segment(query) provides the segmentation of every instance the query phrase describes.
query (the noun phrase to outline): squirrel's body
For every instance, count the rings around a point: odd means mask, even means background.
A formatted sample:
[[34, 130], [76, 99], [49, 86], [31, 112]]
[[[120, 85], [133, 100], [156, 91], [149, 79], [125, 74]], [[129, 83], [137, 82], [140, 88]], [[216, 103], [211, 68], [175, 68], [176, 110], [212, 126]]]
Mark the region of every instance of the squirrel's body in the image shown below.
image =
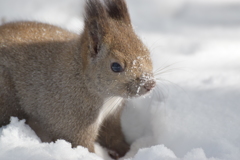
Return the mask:
[[[45, 24], [32, 22], [21, 22], [4, 25], [0, 29], [0, 44], [2, 44], [0, 51], [0, 69], [2, 73], [9, 74], [7, 77], [9, 78], [8, 82], [12, 82], [10, 86], [2, 85], [0, 87], [8, 87], [17, 91], [14, 96], [19, 100], [19, 105], [23, 108], [17, 111], [21, 114], [25, 114], [30, 116], [34, 115], [38, 115], [36, 121], [41, 121], [41, 126], [47, 129], [54, 129], [61, 130], [67, 134], [65, 135], [61, 135], [61, 138], [71, 141], [67, 138], [72, 132], [73, 136], [84, 137], [84, 141], [88, 142], [89, 141], [85, 138], [89, 136], [80, 136], [83, 134], [91, 135], [97, 131], [91, 131], [99, 129], [95, 122], [99, 113], [101, 106], [103, 103], [103, 99], [93, 93], [89, 93], [87, 88], [83, 83], [83, 77], [82, 68], [80, 56], [75, 55], [75, 53], [79, 53], [78, 45], [74, 44], [78, 42], [78, 35], [66, 31], [57, 27]], [[84, 128], [84, 131], [78, 133], [74, 133], [73, 127]], [[16, 110], [17, 112], [15, 105], [7, 105], [8, 109]], [[1, 117], [4, 121], [8, 121], [10, 115]], [[6, 76], [2, 75], [0, 77], [1, 81], [7, 81]], [[88, 115], [90, 121], [86, 121], [84, 115]], [[59, 138], [54, 136], [48, 140], [53, 140]], [[89, 126], [89, 131], [83, 126], [84, 125]], [[78, 142], [72, 142], [74, 146], [78, 145]], [[71, 127], [66, 123], [73, 122]], [[54, 128], [47, 126], [49, 125], [54, 125]], [[89, 147], [88, 143], [82, 145]], [[82, 98], [83, 92], [86, 97]], [[55, 132], [50, 130], [49, 130], [49, 132]], [[77, 121], [73, 119], [79, 119]]]
[[[85, 25], [84, 32], [80, 35], [75, 34], [54, 26], [46, 24], [34, 22], [22, 22], [6, 24], [0, 27], [0, 126], [8, 123], [10, 116], [15, 116], [26, 119], [28, 123], [43, 141], [54, 141], [61, 138], [71, 142], [74, 147], [81, 145], [87, 147], [90, 151], [94, 151], [93, 144], [97, 137], [102, 123], [110, 111], [114, 110], [116, 106], [121, 105], [123, 98], [133, 97], [144, 94], [151, 90], [154, 86], [155, 82], [152, 77], [152, 66], [148, 51], [134, 33], [130, 24], [130, 19], [127, 12], [124, 0], [104, 0], [108, 7], [106, 10], [103, 4], [96, 0], [89, 0], [87, 3]], [[107, 131], [104, 128], [99, 137], [99, 142], [109, 148], [115, 150], [120, 156], [124, 155], [128, 148], [128, 146], [124, 140], [122, 133], [117, 133], [119, 136], [119, 142], [108, 142], [112, 137], [106, 138]], [[109, 128], [109, 131], [114, 130], [121, 131], [118, 129], [113, 129]], [[105, 119], [106, 123], [106, 127], [109, 123]], [[120, 122], [116, 122], [118, 127]], [[116, 146], [120, 146], [119, 150]]]

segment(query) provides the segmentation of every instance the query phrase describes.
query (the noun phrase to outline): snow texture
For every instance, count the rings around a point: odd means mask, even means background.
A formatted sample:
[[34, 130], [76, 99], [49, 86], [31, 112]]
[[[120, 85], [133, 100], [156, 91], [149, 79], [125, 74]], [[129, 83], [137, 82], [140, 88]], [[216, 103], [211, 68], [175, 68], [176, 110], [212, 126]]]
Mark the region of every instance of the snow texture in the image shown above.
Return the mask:
[[[131, 1], [127, 0], [134, 28], [149, 48], [152, 54], [154, 65], [154, 69], [159, 71], [156, 75], [158, 82], [157, 88], [153, 91], [149, 97], [135, 99], [130, 101], [122, 116], [122, 124], [127, 141], [132, 144], [131, 149], [123, 159], [132, 160], [240, 160], [240, 154], [240, 27], [240, 0], [147, 0]], [[84, 148], [80, 146], [74, 149], [71, 148], [69, 143], [63, 140], [59, 140], [55, 143], [42, 143], [31, 129], [21, 121], [13, 117], [9, 125], [0, 128], [0, 160], [25, 160], [29, 159], [40, 160], [91, 160], [110, 159], [105, 150], [96, 144], [97, 155], [89, 152]], [[6, 22], [16, 20], [37, 20], [61, 26], [80, 34], [83, 24], [82, 14], [84, 1], [78, 0], [7, 0], [0, 0], [0, 20]]]

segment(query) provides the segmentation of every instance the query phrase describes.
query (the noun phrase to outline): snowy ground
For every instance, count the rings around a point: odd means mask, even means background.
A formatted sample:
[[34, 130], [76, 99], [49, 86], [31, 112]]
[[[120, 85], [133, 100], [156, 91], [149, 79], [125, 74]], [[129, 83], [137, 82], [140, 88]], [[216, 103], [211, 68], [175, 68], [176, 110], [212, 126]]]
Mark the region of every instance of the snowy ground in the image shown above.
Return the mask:
[[[155, 69], [162, 68], [162, 74], [158, 75], [159, 81], [158, 87], [149, 98], [133, 100], [129, 103], [122, 116], [123, 129], [129, 142], [132, 143], [131, 150], [123, 159], [138, 160], [240, 160], [240, 154], [240, 28], [240, 2], [235, 0], [144, 0], [132, 1], [128, 0], [130, 12], [135, 29], [151, 50]], [[0, 128], [0, 160], [9, 160], [21, 159], [48, 160], [98, 160], [103, 159], [96, 155], [88, 153], [86, 149], [79, 147], [71, 150], [70, 144], [63, 140], [59, 140], [54, 144], [41, 143], [32, 130], [22, 122], [13, 117], [10, 125]], [[0, 0], [0, 19], [7, 21], [27, 19], [47, 22], [65, 27], [76, 32], [80, 32], [82, 25], [82, 0], [7, 0]], [[107, 159], [99, 146], [96, 147], [100, 155]]]

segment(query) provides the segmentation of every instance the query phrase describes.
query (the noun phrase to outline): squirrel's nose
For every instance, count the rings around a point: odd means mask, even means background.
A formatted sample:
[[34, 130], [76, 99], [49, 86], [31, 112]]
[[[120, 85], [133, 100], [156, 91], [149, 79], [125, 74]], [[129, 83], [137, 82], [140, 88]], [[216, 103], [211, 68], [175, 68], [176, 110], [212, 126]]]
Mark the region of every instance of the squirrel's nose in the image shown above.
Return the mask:
[[156, 81], [154, 80], [150, 80], [145, 83], [144, 87], [147, 91], [151, 91], [156, 85]]

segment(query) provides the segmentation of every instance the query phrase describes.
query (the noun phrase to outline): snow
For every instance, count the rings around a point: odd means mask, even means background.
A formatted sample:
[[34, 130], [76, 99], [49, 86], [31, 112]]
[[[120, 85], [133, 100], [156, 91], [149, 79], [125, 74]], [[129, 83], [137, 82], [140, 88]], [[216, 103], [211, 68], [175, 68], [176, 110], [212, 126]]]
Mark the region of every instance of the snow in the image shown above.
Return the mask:
[[[129, 8], [134, 28], [149, 48], [152, 54], [155, 70], [161, 68], [161, 74], [157, 74], [158, 83], [157, 87], [149, 97], [135, 99], [129, 102], [122, 116], [123, 129], [128, 142], [132, 143], [131, 149], [123, 159], [134, 160], [240, 160], [240, 154], [240, 52], [240, 2], [236, 0], [159, 0], [140, 0], [136, 1], [128, 1]], [[80, 160], [85, 159], [92, 160], [109, 159], [105, 150], [96, 144], [97, 155], [89, 152], [84, 148], [80, 146], [74, 149], [71, 148], [69, 143], [63, 140], [59, 140], [55, 143], [42, 143], [31, 129], [22, 121], [12, 118], [10, 124], [0, 129], [0, 159], [8, 160], [35, 159], [58, 160], [62, 159], [73, 160]], [[83, 24], [82, 9], [83, 1], [77, 0], [23, 0], [19, 1], [15, 0], [0, 0], [0, 19], [7, 21], [28, 19], [42, 21], [61, 26], [76, 32], [80, 32]]]
[[86, 160], [103, 160], [93, 153], [89, 153], [87, 149], [80, 146], [76, 148], [72, 149], [71, 144], [63, 140], [58, 140], [54, 143], [42, 143], [28, 125], [26, 125], [24, 120], [20, 121], [16, 118], [11, 118], [11, 123], [5, 127], [0, 130], [0, 160], [16, 160], [14, 159], [22, 160], [34, 159], [35, 160], [69, 160], [77, 159]]

